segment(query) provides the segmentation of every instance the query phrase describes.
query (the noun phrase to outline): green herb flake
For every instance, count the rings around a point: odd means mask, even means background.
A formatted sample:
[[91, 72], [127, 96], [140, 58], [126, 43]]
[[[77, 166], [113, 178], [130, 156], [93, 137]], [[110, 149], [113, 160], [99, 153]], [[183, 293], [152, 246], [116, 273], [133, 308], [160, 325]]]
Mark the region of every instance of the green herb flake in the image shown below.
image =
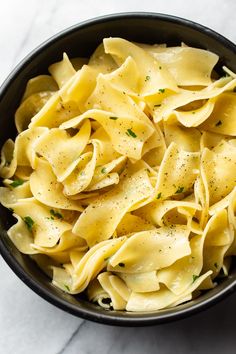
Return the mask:
[[163, 69], [161, 68], [163, 67], [159, 66], [159, 70]]
[[160, 104], [155, 104], [154, 107], [160, 107], [162, 105]]
[[220, 119], [215, 125], [215, 126], [219, 126], [222, 125], [222, 121]]
[[117, 265], [119, 265], [119, 267], [125, 267], [125, 264], [121, 262]]
[[26, 225], [30, 232], [31, 231], [32, 233], [32, 230], [34, 223], [33, 219], [29, 216], [27, 216], [23, 218], [24, 221]]
[[218, 268], [218, 264], [216, 263], [214, 263], [215, 268], [217, 269]]
[[132, 130], [133, 129], [127, 129], [126, 135], [127, 134], [129, 136], [130, 136], [134, 138], [138, 137], [137, 136]]
[[66, 284], [64, 284], [65, 289], [68, 291], [70, 291], [70, 287]]
[[193, 111], [192, 110], [192, 114], [195, 114], [197, 112]]
[[197, 275], [193, 274], [192, 278], [193, 280], [193, 284], [199, 277], [199, 275]]
[[18, 180], [15, 180], [11, 183], [10, 184], [11, 187], [15, 188], [23, 184], [25, 181], [20, 179], [16, 179]]
[[145, 81], [146, 81], [150, 80], [150, 76], [147, 75], [145, 79]]
[[184, 187], [178, 187], [178, 189], [176, 190], [175, 194], [179, 194], [183, 192], [184, 191]]
[[119, 117], [112, 116], [108, 118], [112, 119], [110, 120], [117, 120], [118, 118]]
[[57, 219], [62, 219], [63, 218], [62, 214], [61, 214], [58, 212], [52, 209], [51, 208], [50, 213], [53, 217], [59, 218]]
[[13, 208], [9, 208], [9, 211], [13, 213], [14, 211], [14, 209]]
[[104, 167], [101, 169], [101, 173], [105, 174], [106, 172], [106, 168]]
[[111, 257], [108, 257], [104, 258], [104, 260], [105, 262], [109, 260], [110, 258]]
[[160, 94], [161, 93], [164, 93], [165, 91], [165, 89], [159, 89]]
[[157, 199], [159, 199], [161, 198], [161, 193], [162, 195], [161, 191], [159, 194], [158, 192]]

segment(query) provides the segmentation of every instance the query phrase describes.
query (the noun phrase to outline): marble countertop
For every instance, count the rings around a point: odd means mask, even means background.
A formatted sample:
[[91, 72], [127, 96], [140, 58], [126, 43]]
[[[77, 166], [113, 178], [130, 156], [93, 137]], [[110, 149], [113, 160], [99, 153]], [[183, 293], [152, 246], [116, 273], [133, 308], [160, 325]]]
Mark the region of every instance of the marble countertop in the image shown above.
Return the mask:
[[[82, 320], [74, 317], [56, 308], [42, 299], [22, 283], [9, 268], [0, 256], [0, 277], [1, 281], [0, 302], [0, 353], [5, 354], [117, 354], [123, 353], [130, 354], [150, 354], [154, 353], [167, 354], [193, 354], [197, 353], [210, 354], [228, 354], [235, 353], [236, 338], [235, 333], [236, 303], [236, 294], [210, 309], [193, 317], [173, 323], [147, 328], [127, 328], [111, 327]], [[32, 49], [50, 36], [67, 27], [80, 21], [100, 15], [117, 12], [136, 11], [151, 11], [181, 16], [201, 23], [223, 34], [231, 40], [236, 42], [235, 20], [233, 15], [236, 11], [236, 2], [232, 0], [200, 0], [196, 1], [176, 0], [155, 1], [151, 0], [102, 0], [98, 1], [90, 0], [83, 1], [79, 0], [10, 0], [1, 2], [0, 21], [0, 84], [20, 60]]]

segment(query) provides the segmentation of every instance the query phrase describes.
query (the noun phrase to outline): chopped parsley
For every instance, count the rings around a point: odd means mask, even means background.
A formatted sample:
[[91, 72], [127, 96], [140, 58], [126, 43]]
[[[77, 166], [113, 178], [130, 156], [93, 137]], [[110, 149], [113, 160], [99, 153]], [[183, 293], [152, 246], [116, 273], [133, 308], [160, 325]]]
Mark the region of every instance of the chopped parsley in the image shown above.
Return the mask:
[[193, 111], [192, 110], [192, 114], [195, 114], [197, 112]]
[[105, 174], [106, 172], [106, 168], [104, 167], [101, 169], [101, 173]]
[[179, 194], [183, 192], [184, 191], [184, 187], [178, 187], [178, 189], [176, 190], [175, 194]]
[[119, 265], [119, 267], [125, 267], [125, 264], [121, 262], [117, 265]]
[[70, 291], [70, 287], [66, 284], [64, 284], [65, 289], [68, 291]]
[[220, 119], [215, 125], [215, 126], [219, 126], [222, 125], [222, 121]]
[[216, 263], [214, 263], [215, 268], [217, 269], [218, 268], [218, 264]]
[[192, 278], [193, 280], [193, 284], [199, 277], [199, 275], [197, 275], [193, 274]]
[[160, 107], [162, 105], [160, 104], [155, 104], [154, 107]]
[[160, 94], [161, 93], [164, 93], [165, 91], [165, 89], [159, 89]]
[[145, 81], [146, 81], [150, 80], [150, 76], [146, 76]]
[[105, 259], [104, 257], [104, 261], [108, 261], [110, 257], [106, 257]]
[[50, 213], [53, 217], [59, 218], [57, 219], [62, 219], [63, 218], [62, 214], [61, 214], [58, 212], [52, 209], [51, 208]]
[[134, 138], [138, 137], [137, 136], [132, 130], [133, 129], [127, 129], [126, 135], [127, 134], [129, 136], [130, 136]]
[[110, 120], [117, 120], [118, 118], [119, 117], [112, 116], [108, 118], [112, 119]]
[[160, 71], [162, 68], [160, 65], [159, 67]]
[[10, 184], [11, 187], [15, 188], [23, 184], [25, 181], [21, 179], [16, 179], [18, 180], [15, 180], [11, 183]]
[[162, 195], [161, 191], [159, 194], [158, 192], [157, 199], [159, 199], [161, 198], [161, 193]]
[[32, 230], [34, 223], [33, 219], [29, 216], [27, 216], [23, 218], [24, 221], [28, 229], [28, 230], [32, 232]]

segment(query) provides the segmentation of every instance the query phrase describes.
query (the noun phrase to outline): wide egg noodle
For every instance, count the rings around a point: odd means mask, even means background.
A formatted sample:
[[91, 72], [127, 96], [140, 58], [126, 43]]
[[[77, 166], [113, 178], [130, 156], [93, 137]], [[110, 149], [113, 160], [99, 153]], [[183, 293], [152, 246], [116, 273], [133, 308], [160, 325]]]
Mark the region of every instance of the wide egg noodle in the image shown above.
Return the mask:
[[207, 225], [205, 229], [207, 233], [203, 251], [204, 262], [203, 267], [203, 271], [211, 269], [213, 273], [212, 272], [211, 278], [214, 279], [218, 275], [220, 271], [223, 266], [224, 258], [227, 251], [231, 245], [234, 238], [232, 230], [230, 230], [228, 220], [228, 216], [227, 211], [224, 209], [217, 212], [212, 216]]
[[32, 117], [29, 127], [30, 128], [37, 126], [43, 127], [54, 128], [58, 127], [64, 122], [73, 117], [76, 117], [80, 112], [78, 105], [72, 101], [64, 103], [60, 95], [60, 90], [50, 97], [44, 106]]
[[200, 143], [201, 135], [200, 131], [195, 128], [186, 128], [182, 126], [174, 124], [169, 124], [165, 123], [164, 125], [165, 139], [168, 147], [172, 142], [174, 142], [185, 151], [194, 152], [199, 152], [200, 148]]
[[201, 85], [207, 86], [212, 82], [211, 77], [211, 73], [219, 58], [218, 55], [215, 54], [206, 50], [190, 47], [167, 47], [167, 48], [155, 45], [150, 45], [136, 44], [155, 57], [160, 63], [164, 64], [169, 71], [175, 79], [178, 85], [182, 86]]
[[155, 229], [155, 226], [143, 218], [137, 216], [130, 213], [126, 213], [117, 226], [116, 231], [117, 235], [119, 236], [132, 234], [132, 233], [146, 230], [150, 230]]
[[71, 230], [71, 225], [68, 223], [58, 218], [52, 218], [52, 214], [49, 208], [41, 204], [33, 198], [26, 198], [24, 199], [19, 199], [16, 201], [14, 200], [13, 202], [9, 201], [8, 204], [4, 204], [8, 207], [12, 208], [16, 214], [22, 218], [27, 221], [26, 217], [31, 219], [32, 224], [31, 228], [34, 236], [34, 243], [39, 246], [46, 247], [51, 247], [55, 246], [60, 239], [61, 235], [66, 231]]
[[[113, 159], [112, 161], [102, 165], [100, 165], [101, 161], [105, 161], [106, 156], [104, 156], [104, 154], [108, 155], [107, 157], [108, 157], [107, 161], [109, 161], [109, 156], [110, 155], [105, 153], [107, 152], [103, 149], [103, 145], [102, 148], [101, 150], [100, 148], [99, 155], [97, 161], [97, 165], [94, 171], [93, 177], [88, 188], [85, 190], [92, 190], [97, 189], [96, 186], [100, 184], [98, 183], [103, 183], [104, 180], [111, 179], [114, 177], [114, 180], [118, 179], [119, 182], [119, 176], [118, 172], [125, 166], [126, 160], [127, 160], [125, 156], [121, 156], [116, 159]], [[102, 145], [101, 141], [99, 140], [100, 141], [100, 145]], [[113, 174], [110, 173], [113, 172]]]
[[108, 309], [110, 309], [110, 297], [108, 293], [104, 290], [97, 279], [95, 279], [91, 281], [88, 286], [87, 291], [88, 300], [92, 302], [96, 303], [103, 308]]
[[93, 91], [96, 85], [97, 75], [98, 77], [98, 72], [94, 69], [88, 66], [89, 65], [84, 65], [72, 78], [69, 82], [62, 87], [60, 91], [60, 96], [64, 104], [68, 103], [73, 102], [78, 106], [81, 111], [85, 110], [84, 104]]
[[61, 252], [66, 250], [67, 251], [71, 249], [77, 249], [77, 251], [80, 251], [87, 250], [87, 246], [85, 241], [81, 238], [71, 232], [71, 230], [68, 230], [62, 234], [58, 243], [53, 247], [42, 247], [35, 244], [32, 245], [32, 248], [43, 254], [50, 255], [57, 254]]
[[235, 120], [236, 110], [236, 94], [231, 92], [227, 92], [222, 94], [218, 96], [213, 110], [211, 114], [205, 123], [201, 127], [201, 129], [215, 133], [228, 135], [232, 136], [236, 136], [236, 124]]
[[35, 93], [26, 98], [21, 104], [17, 110], [15, 114], [15, 123], [18, 133], [20, 133], [28, 128], [29, 123], [30, 123], [32, 118], [45, 106], [48, 101], [52, 102], [53, 100], [54, 102], [54, 93], [56, 96], [56, 93], [50, 91], [42, 92]]
[[157, 271], [149, 271], [151, 272], [139, 273], [117, 273], [120, 278], [124, 281], [129, 289], [133, 292], [143, 293], [148, 292], [159, 291], [160, 287], [157, 275]]
[[[97, 109], [113, 112], [113, 117], [118, 115], [130, 117], [135, 117], [149, 126], [153, 126], [152, 125], [148, 117], [129, 95], [122, 91], [122, 92], [112, 85], [109, 79], [109, 76], [100, 74], [97, 79], [97, 84], [95, 89], [91, 95], [86, 102], [86, 106], [87, 110], [94, 108], [94, 109], [99, 108]], [[110, 94], [105, 94], [105, 91]]]
[[[114, 161], [118, 162], [116, 160], [122, 156], [116, 151], [112, 145], [111, 139], [104, 129], [100, 126], [100, 123], [98, 123], [99, 126], [97, 130], [91, 135], [91, 139], [96, 139], [100, 141], [100, 152], [98, 162], [101, 167], [106, 164]], [[92, 126], [92, 123], [97, 121], [92, 121], [91, 124]], [[125, 160], [127, 158], [123, 156]], [[96, 174], [96, 170], [95, 173], [94, 178]]]
[[91, 118], [95, 120], [100, 123], [103, 128], [109, 136], [111, 140], [113, 148], [119, 153], [129, 157], [137, 160], [141, 158], [143, 146], [146, 140], [153, 134], [154, 130], [152, 127], [148, 127], [146, 123], [141, 121], [134, 116], [133, 117], [123, 116], [120, 115], [113, 120], [113, 113], [96, 109], [97, 110], [93, 109], [86, 112], [77, 118], [75, 118], [61, 125], [61, 129], [75, 128], [85, 119]]
[[98, 160], [100, 144], [100, 141], [95, 139], [91, 141], [93, 148], [93, 152], [88, 152], [83, 155], [82, 154], [78, 160], [78, 163], [76, 167], [68, 177], [63, 181], [64, 189], [64, 193], [66, 196], [75, 195], [83, 191], [88, 187], [92, 180], [95, 168]]
[[[229, 144], [225, 144], [223, 150], [217, 153], [206, 148], [203, 150], [201, 160], [201, 172], [206, 192], [206, 200], [209, 205], [215, 204], [225, 197], [232, 191], [235, 186], [236, 180], [236, 148]], [[224, 166], [224, 168], [221, 167]]]
[[[171, 115], [175, 114], [179, 117], [182, 124], [186, 121], [180, 118], [186, 113], [188, 120], [186, 123], [188, 127], [197, 126], [204, 122], [204, 121], [198, 113], [200, 112], [204, 112], [204, 118], [205, 120], [209, 117], [213, 110], [214, 106], [214, 98], [225, 92], [225, 91], [234, 89], [236, 85], [236, 79], [226, 78], [222, 78], [203, 89], [194, 91], [190, 90], [183, 90], [175, 94], [169, 96], [164, 99], [161, 105], [159, 105], [154, 111], [154, 121], [158, 122], [162, 120], [167, 121]], [[210, 100], [198, 109], [190, 110], [190, 112], [185, 112], [176, 109], [178, 109], [194, 101], [198, 101], [201, 100]]]
[[83, 151], [88, 143], [91, 131], [91, 126], [89, 120], [85, 120], [77, 133], [72, 137], [65, 131], [57, 128], [51, 129], [39, 139], [35, 147], [35, 151], [46, 159], [50, 163], [55, 174], [60, 182], [70, 175], [76, 167], [77, 161]]
[[[174, 263], [178, 259], [190, 254], [190, 250], [188, 238], [189, 234], [189, 230], [184, 226], [177, 226], [164, 227], [157, 229], [136, 233], [129, 238], [120, 249], [109, 261], [108, 266], [108, 270], [112, 271], [121, 272], [133, 273], [148, 272], [163, 268]], [[145, 254], [149, 254], [148, 258], [143, 257]]]
[[196, 127], [208, 119], [212, 112], [214, 108], [214, 100], [212, 99], [210, 100], [209, 100], [203, 105], [199, 108], [194, 110], [188, 111], [181, 111], [175, 110], [171, 116], [170, 116], [166, 119], [167, 121], [171, 120], [172, 116], [172, 115], [176, 117], [177, 121], [181, 123], [183, 126], [188, 127]]
[[18, 135], [15, 142], [15, 152], [18, 166], [29, 166], [35, 169], [37, 157], [35, 149], [35, 146], [40, 138], [45, 135], [48, 131], [48, 129], [43, 127], [34, 127], [36, 128], [28, 129]]
[[64, 187], [61, 183], [57, 181], [56, 177], [53, 172], [51, 166], [46, 160], [38, 159], [37, 167], [30, 177], [30, 187], [33, 195], [37, 200], [43, 204], [53, 208], [66, 209], [70, 210], [83, 211], [83, 209], [78, 201], [74, 201], [67, 198], [65, 196], [63, 193], [63, 189]]
[[11, 240], [17, 249], [21, 252], [25, 254], [30, 254], [30, 255], [39, 253], [38, 252], [38, 251], [33, 248], [32, 245], [34, 243], [34, 239], [32, 234], [28, 229], [25, 223], [19, 215], [14, 214], [15, 218], [17, 219], [17, 223], [12, 226], [8, 231], [8, 235]]
[[130, 42], [121, 38], [108, 38], [103, 40], [105, 52], [113, 56], [115, 61], [119, 60], [123, 61], [129, 56], [134, 60], [139, 70], [140, 76], [140, 89], [139, 93], [144, 96], [147, 96], [160, 93], [159, 89], [164, 89], [177, 90], [177, 86], [174, 79], [165, 67], [163, 66], [148, 53], [141, 48]]
[[114, 310], [124, 310], [126, 307], [127, 301], [129, 296], [129, 292], [128, 289], [122, 281], [122, 280], [108, 272], [103, 272], [98, 276], [98, 280], [102, 287], [109, 295], [111, 299], [111, 306], [112, 306]]
[[132, 58], [133, 57], [128, 57], [120, 67], [116, 70], [106, 75], [106, 80], [108, 80], [112, 86], [113, 86], [118, 90], [125, 93], [135, 97], [138, 98], [140, 76], [139, 71], [135, 62]]
[[45, 92], [54, 92], [58, 90], [58, 86], [54, 79], [49, 75], [39, 75], [29, 80], [26, 86], [26, 87], [22, 100], [22, 102], [32, 95], [36, 93]]
[[17, 166], [17, 161], [15, 153], [14, 155], [15, 148], [15, 144], [13, 140], [8, 138], [2, 147], [1, 152], [1, 156], [0, 173], [0, 177], [5, 178], [11, 178], [14, 174], [16, 170]]
[[11, 178], [16, 172], [18, 167], [35, 167], [36, 159], [36, 154], [34, 149], [34, 145], [36, 144], [38, 139], [46, 132], [47, 132], [47, 128], [36, 127], [32, 129], [28, 129], [18, 135], [14, 143], [11, 139], [8, 139], [3, 146], [1, 152], [1, 157], [0, 174], [2, 178]]
[[203, 249], [204, 239], [203, 235], [196, 235], [190, 239], [191, 254], [179, 260], [169, 267], [163, 269], [158, 272], [158, 281], [163, 284], [168, 288], [175, 294], [178, 295], [182, 293], [190, 286], [194, 279], [194, 277], [198, 277], [202, 269], [203, 265]]
[[202, 209], [200, 205], [194, 202], [186, 200], [180, 200], [182, 201], [174, 200], [168, 200], [160, 201], [156, 200], [136, 210], [135, 214], [143, 218], [154, 225], [159, 226], [164, 226], [169, 223], [170, 224], [171, 219], [174, 214], [175, 220], [175, 224], [178, 224], [178, 220], [180, 221], [179, 223], [182, 224], [183, 216], [181, 219], [181, 215], [186, 215], [186, 208], [188, 212], [187, 217], [183, 219], [186, 221], [190, 216], [191, 220], [197, 210], [201, 210]]
[[157, 197], [159, 196], [160, 199], [164, 199], [170, 196], [183, 193], [191, 189], [194, 183], [199, 172], [199, 153], [195, 152], [187, 152], [178, 148], [178, 147], [175, 143], [171, 143], [166, 152], [164, 156], [159, 170], [156, 188]]
[[49, 66], [48, 70], [51, 75], [56, 82], [59, 87], [60, 88], [73, 77], [76, 73], [76, 72], [66, 53], [63, 53], [63, 57], [62, 61], [55, 63]]
[[159, 290], [155, 292], [145, 293], [138, 293], [132, 292], [126, 307], [126, 311], [154, 311], [162, 309], [169, 306], [178, 301], [178, 303], [185, 301], [186, 297], [192, 293], [206, 278], [210, 276], [212, 272], [208, 270], [208, 272], [199, 277], [196, 281], [192, 283], [184, 293], [177, 295], [172, 292], [167, 288], [163, 287]]
[[[123, 177], [118, 185], [108, 192], [95, 199], [95, 201], [90, 204], [81, 215], [75, 225], [72, 231], [85, 238], [89, 245], [91, 245], [111, 237], [120, 221], [127, 211], [131, 208], [133, 204], [150, 196], [153, 190], [146, 171], [144, 170], [132, 171], [131, 169]], [[91, 214], [93, 222], [91, 223]]]
[[90, 57], [88, 65], [93, 68], [97, 70], [99, 72], [105, 74], [107, 74], [117, 69], [117, 65], [111, 55], [105, 53], [104, 47], [103, 43], [101, 43]]
[[107, 263], [107, 261], [121, 246], [125, 240], [125, 236], [117, 239], [104, 241], [93, 247], [87, 252], [74, 269], [72, 276], [72, 290], [77, 293], [81, 292], [88, 286], [89, 282], [97, 276]]
[[4, 179], [4, 184], [7, 187], [0, 187], [0, 200], [1, 204], [8, 208], [10, 204], [18, 203], [16, 202], [20, 199], [30, 198], [32, 197], [32, 193], [30, 187], [29, 181], [26, 181], [20, 185], [15, 188], [12, 187], [13, 180]]

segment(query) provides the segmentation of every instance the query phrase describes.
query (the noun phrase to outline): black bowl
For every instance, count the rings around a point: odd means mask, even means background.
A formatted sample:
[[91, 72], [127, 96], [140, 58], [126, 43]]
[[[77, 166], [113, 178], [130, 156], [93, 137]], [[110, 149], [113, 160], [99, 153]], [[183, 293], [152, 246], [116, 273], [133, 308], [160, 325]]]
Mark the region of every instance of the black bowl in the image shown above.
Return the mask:
[[[148, 43], [166, 43], [170, 45], [180, 45], [181, 41], [189, 45], [210, 50], [220, 55], [219, 72], [223, 63], [236, 72], [236, 46], [225, 38], [213, 31], [196, 23], [183, 19], [166, 15], [151, 13], [126, 13], [106, 16], [84, 22], [68, 29], [51, 38], [36, 49], [19, 64], [2, 85], [0, 92], [0, 146], [8, 137], [15, 137], [16, 133], [14, 125], [14, 115], [28, 80], [36, 75], [47, 73], [47, 69], [50, 64], [61, 59], [62, 53], [67, 52], [70, 57], [81, 56], [89, 56], [104, 37], [117, 36], [133, 41]], [[76, 316], [106, 324], [126, 326], [137, 326], [152, 325], [182, 318], [200, 311], [217, 302], [228, 294], [233, 292], [236, 286], [236, 265], [232, 267], [229, 277], [224, 279], [217, 287], [203, 294], [199, 298], [175, 308], [149, 313], [132, 313], [121, 311], [111, 311], [105, 310], [85, 300], [82, 296], [74, 297], [63, 292], [51, 285], [50, 281], [30, 258], [20, 253], [11, 242], [7, 235], [7, 230], [13, 221], [9, 212], [1, 206], [0, 211], [0, 250], [4, 259], [21, 280], [40, 296], [60, 308]]]

